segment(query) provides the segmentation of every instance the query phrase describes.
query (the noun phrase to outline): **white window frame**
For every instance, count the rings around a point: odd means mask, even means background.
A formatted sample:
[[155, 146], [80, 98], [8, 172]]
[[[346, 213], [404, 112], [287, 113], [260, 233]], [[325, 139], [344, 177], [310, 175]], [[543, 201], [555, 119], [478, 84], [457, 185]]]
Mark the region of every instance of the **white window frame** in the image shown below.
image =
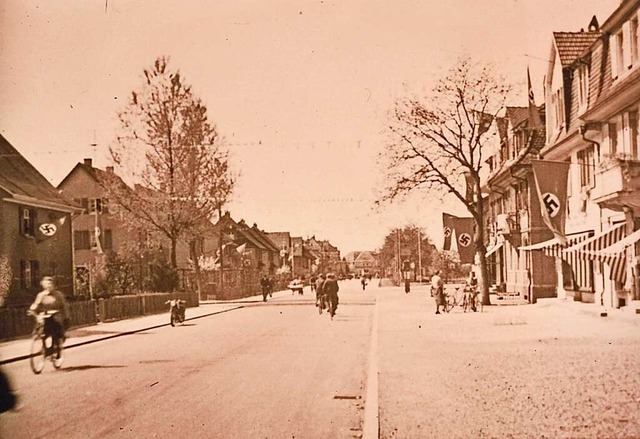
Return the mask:
[[578, 68], [578, 105], [579, 111], [584, 111], [587, 107], [588, 103], [589, 89], [589, 70], [587, 65], [583, 65]]

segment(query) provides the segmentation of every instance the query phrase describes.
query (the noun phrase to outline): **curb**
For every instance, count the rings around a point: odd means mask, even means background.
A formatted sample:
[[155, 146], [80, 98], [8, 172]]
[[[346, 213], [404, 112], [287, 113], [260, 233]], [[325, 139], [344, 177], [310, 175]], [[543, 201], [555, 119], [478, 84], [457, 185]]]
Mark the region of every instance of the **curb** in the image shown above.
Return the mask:
[[[170, 323], [160, 324], [114, 334], [108, 335], [94, 339], [85, 341], [82, 341], [64, 346], [65, 350], [86, 345], [129, 335], [132, 335], [143, 331], [155, 329], [167, 326], [170, 326]], [[185, 319], [185, 321], [189, 321], [224, 313], [244, 308], [244, 306], [237, 306], [229, 309], [217, 311]], [[0, 360], [0, 365], [2, 365], [29, 359], [32, 354], [28, 354], [4, 360]]]
[[374, 312], [372, 327], [371, 342], [369, 358], [369, 368], [367, 382], [367, 388], [365, 402], [365, 407], [363, 431], [363, 439], [379, 439], [379, 403], [378, 348], [378, 307], [376, 302]]

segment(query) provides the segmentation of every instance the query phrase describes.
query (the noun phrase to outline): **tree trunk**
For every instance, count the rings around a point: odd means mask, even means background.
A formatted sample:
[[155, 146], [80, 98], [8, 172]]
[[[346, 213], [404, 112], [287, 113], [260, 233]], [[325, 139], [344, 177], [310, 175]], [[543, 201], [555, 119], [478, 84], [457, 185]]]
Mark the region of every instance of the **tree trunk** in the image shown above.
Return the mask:
[[190, 249], [190, 257], [194, 262], [194, 266], [196, 281], [196, 286], [198, 297], [202, 300], [201, 293], [202, 295], [202, 284], [201, 271], [199, 265], [199, 255], [197, 250], [196, 241], [192, 240], [189, 245]]
[[173, 237], [171, 239], [171, 251], [170, 255], [171, 263], [171, 267], [175, 270], [178, 268], [177, 263], [177, 238]]
[[479, 181], [479, 177], [475, 180], [477, 199], [475, 200], [477, 213], [474, 217], [475, 228], [474, 235], [474, 241], [480, 269], [479, 278], [479, 283], [482, 300], [482, 305], [490, 305], [489, 288], [489, 279], [486, 252], [486, 247], [484, 243], [484, 235], [485, 231], [484, 226], [484, 202], [481, 195]]

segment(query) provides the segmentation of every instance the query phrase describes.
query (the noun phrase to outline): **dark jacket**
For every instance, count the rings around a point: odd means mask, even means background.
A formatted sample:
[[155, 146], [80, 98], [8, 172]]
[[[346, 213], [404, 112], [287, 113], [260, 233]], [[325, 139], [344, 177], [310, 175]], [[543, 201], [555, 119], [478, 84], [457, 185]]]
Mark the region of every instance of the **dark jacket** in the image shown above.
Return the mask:
[[338, 282], [334, 279], [328, 279], [324, 282], [323, 287], [323, 293], [329, 296], [330, 297], [337, 297], [337, 294], [339, 290]]

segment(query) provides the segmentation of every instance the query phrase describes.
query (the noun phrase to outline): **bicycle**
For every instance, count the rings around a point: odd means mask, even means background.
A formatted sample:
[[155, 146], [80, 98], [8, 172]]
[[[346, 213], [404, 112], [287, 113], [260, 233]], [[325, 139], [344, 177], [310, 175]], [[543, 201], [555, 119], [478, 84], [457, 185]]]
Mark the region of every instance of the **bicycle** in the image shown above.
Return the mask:
[[[445, 292], [444, 291], [445, 296], [445, 300], [444, 311], [448, 313], [456, 306], [463, 306], [460, 302], [460, 298], [458, 296], [458, 292], [460, 289], [460, 287], [455, 287], [455, 291], [453, 294], [449, 294]], [[463, 300], [464, 302], [464, 297]]]
[[60, 337], [54, 346], [53, 337], [47, 330], [47, 321], [59, 312], [57, 311], [47, 311], [35, 314], [36, 322], [34, 327], [30, 353], [30, 366], [34, 374], [40, 374], [44, 368], [47, 359], [50, 359], [55, 369], [61, 369], [64, 359], [63, 353], [64, 351], [63, 341]]

